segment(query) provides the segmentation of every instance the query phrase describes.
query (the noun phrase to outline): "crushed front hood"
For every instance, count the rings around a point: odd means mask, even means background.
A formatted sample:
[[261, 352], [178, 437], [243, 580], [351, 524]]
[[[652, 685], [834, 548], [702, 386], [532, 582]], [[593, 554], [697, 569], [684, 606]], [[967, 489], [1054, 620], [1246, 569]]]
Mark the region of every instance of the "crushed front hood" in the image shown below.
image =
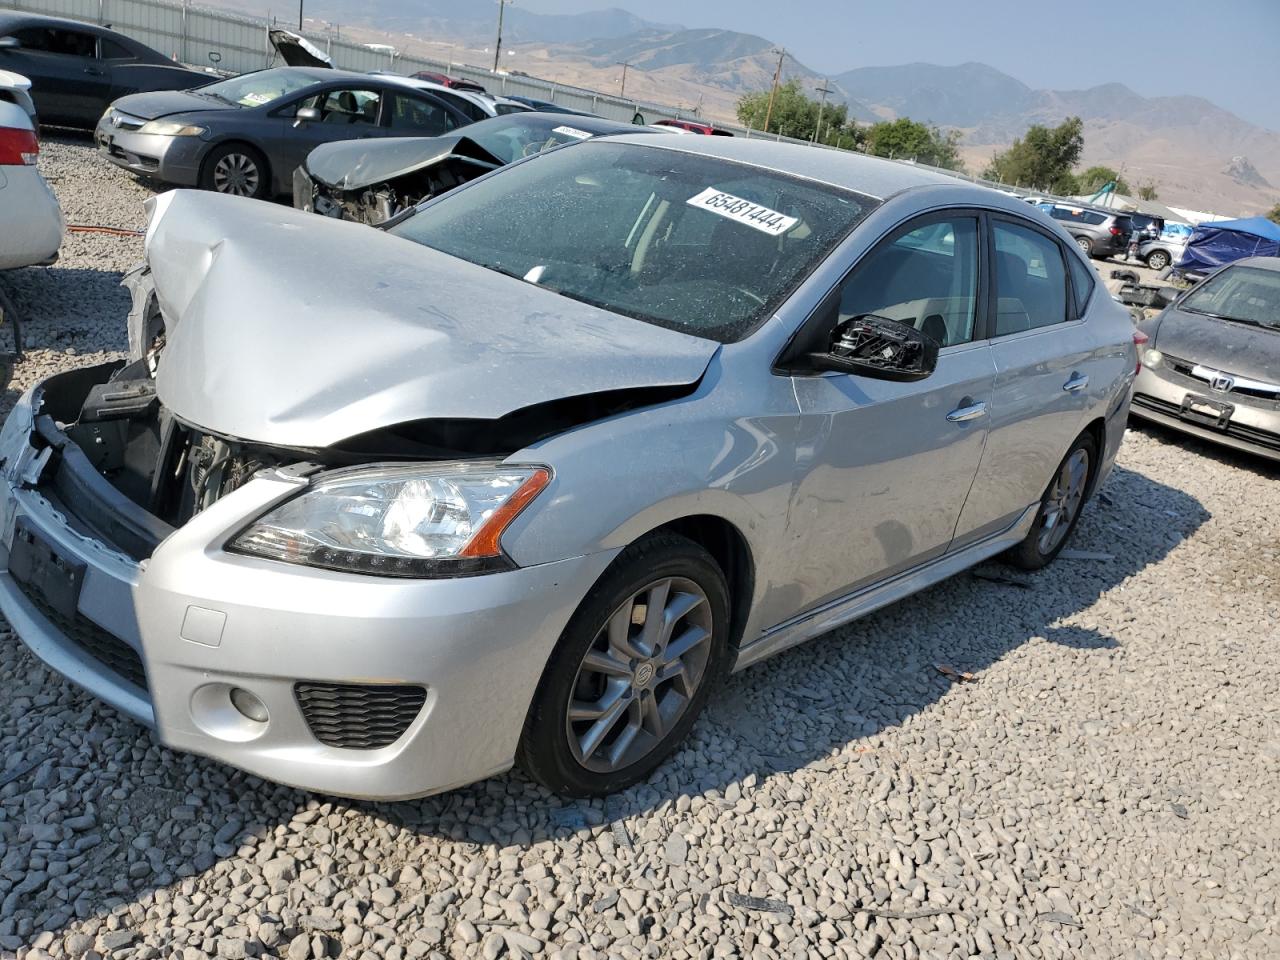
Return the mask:
[[269, 41], [286, 65], [293, 66], [329, 68], [333, 66], [330, 56], [321, 50], [300, 34], [282, 29], [271, 29], [268, 34]]
[[1182, 311], [1171, 307], [1162, 316], [1157, 330], [1154, 345], [1159, 351], [1215, 370], [1269, 383], [1280, 383], [1280, 332]]
[[146, 250], [168, 336], [156, 383], [161, 402], [187, 422], [223, 436], [278, 446], [320, 448], [377, 429], [425, 419], [494, 419], [539, 403], [608, 391], [693, 384], [701, 377], [719, 344], [592, 307], [370, 228], [254, 200], [180, 189], [150, 199]]
[[476, 175], [502, 165], [501, 161], [465, 135], [455, 134], [438, 137], [416, 138], [367, 139], [335, 142], [318, 146], [307, 157], [305, 165], [307, 173], [314, 181], [337, 190], [353, 190], [394, 179], [454, 158], [475, 164]]
[[200, 96], [188, 91], [166, 90], [162, 91], [135, 93], [120, 98], [113, 102], [112, 108], [126, 114], [146, 120], [150, 120], [179, 113], [205, 112], [238, 109], [234, 106], [209, 98]]

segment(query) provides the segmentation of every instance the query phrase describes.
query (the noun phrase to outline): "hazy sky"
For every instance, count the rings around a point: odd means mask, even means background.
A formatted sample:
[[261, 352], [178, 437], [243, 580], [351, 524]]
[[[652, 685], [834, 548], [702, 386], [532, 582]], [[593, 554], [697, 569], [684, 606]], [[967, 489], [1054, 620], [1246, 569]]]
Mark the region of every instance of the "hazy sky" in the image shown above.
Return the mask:
[[918, 61], [949, 65], [972, 60], [989, 64], [1036, 88], [1076, 89], [1119, 80], [1144, 95], [1187, 94], [1203, 96], [1251, 121], [1280, 131], [1280, 0], [1161, 0], [1125, 3], [1110, 0], [804, 0], [512, 0], [529, 10], [549, 13], [576, 12], [615, 6], [652, 20], [694, 27], [720, 27], [757, 34], [783, 45], [814, 70], [835, 73], [859, 66], [890, 65]]

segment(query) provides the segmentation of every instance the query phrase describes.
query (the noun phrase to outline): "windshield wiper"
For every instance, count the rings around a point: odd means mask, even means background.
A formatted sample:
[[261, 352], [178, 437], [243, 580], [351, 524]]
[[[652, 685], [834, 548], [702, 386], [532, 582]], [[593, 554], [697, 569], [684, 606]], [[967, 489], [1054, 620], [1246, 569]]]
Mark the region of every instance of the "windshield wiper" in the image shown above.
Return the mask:
[[220, 94], [208, 91], [196, 90], [191, 91], [191, 92], [202, 97], [214, 99], [230, 105], [239, 105]]

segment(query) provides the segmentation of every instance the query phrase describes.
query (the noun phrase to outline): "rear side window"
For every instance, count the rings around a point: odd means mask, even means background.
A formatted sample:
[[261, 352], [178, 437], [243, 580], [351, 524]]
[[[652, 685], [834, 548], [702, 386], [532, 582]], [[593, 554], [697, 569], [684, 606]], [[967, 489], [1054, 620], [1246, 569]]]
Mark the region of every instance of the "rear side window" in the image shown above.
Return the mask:
[[395, 96], [389, 124], [392, 130], [411, 132], [418, 135], [434, 136], [443, 134], [454, 128], [453, 118], [443, 107], [422, 99], [397, 93]]
[[1056, 242], [1030, 228], [1004, 221], [995, 221], [993, 225], [996, 254], [995, 270], [997, 293], [997, 310], [995, 335], [1000, 336], [1053, 325], [1067, 320], [1067, 293], [1066, 270], [1061, 251]]
[[1105, 215], [1090, 211], [1086, 211], [1081, 214], [1081, 220], [1086, 223], [1093, 225], [1101, 225], [1107, 218]]
[[1073, 297], [1076, 317], [1082, 317], [1095, 285], [1095, 273], [1092, 267], [1080, 261], [1078, 257], [1068, 255], [1067, 260], [1069, 265], [1072, 281]]
[[92, 58], [96, 56], [96, 37], [91, 34], [65, 29], [36, 27], [15, 31], [13, 36], [17, 38], [23, 49], [80, 57]]

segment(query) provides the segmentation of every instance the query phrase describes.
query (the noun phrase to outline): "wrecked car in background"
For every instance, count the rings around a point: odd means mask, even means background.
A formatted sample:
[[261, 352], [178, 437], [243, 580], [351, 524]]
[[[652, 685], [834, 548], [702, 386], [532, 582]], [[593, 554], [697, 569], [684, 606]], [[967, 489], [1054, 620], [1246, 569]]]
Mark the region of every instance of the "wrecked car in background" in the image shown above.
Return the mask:
[[589, 117], [567, 120], [563, 115], [525, 113], [479, 121], [452, 135], [430, 138], [399, 138], [331, 144], [317, 147], [294, 172], [293, 206], [323, 215], [377, 225], [409, 208], [501, 166], [548, 149], [600, 136], [663, 131]]
[[1237, 261], [1222, 268], [1138, 328], [1149, 337], [1143, 368], [1134, 386], [1132, 414], [1190, 435], [1280, 461], [1280, 257], [1257, 257]]
[[733, 138], [627, 136], [546, 151], [418, 207], [384, 231], [235, 197], [179, 190], [151, 199], [145, 268], [131, 278], [140, 305], [132, 358], [60, 373], [26, 391], [0, 433], [0, 609], [36, 657], [155, 731], [163, 744], [215, 757], [264, 777], [331, 794], [391, 798], [449, 789], [520, 764], [540, 783], [561, 794], [597, 796], [642, 780], [678, 745], [723, 677], [998, 554], [1032, 570], [1055, 559], [1120, 449], [1137, 358], [1132, 328], [1067, 234], [1010, 197], [913, 167], [844, 152]]

